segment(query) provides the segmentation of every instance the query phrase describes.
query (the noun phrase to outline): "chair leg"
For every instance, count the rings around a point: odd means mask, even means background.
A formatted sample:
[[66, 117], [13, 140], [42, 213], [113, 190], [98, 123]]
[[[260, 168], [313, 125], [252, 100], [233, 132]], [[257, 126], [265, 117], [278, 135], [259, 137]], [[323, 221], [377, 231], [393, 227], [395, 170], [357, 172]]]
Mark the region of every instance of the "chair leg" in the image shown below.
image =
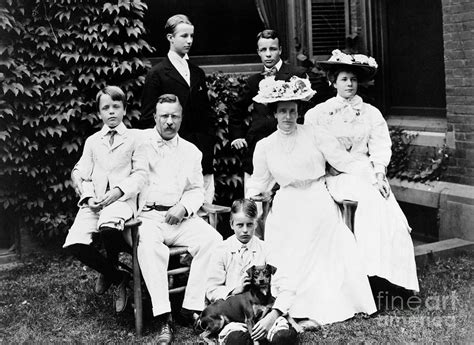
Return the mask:
[[134, 310], [135, 324], [136, 332], [137, 336], [141, 336], [143, 329], [143, 303], [142, 299], [141, 278], [141, 274], [138, 259], [138, 255], [137, 251], [138, 245], [138, 226], [133, 226], [131, 230], [132, 234], [133, 254], [133, 272], [134, 294]]

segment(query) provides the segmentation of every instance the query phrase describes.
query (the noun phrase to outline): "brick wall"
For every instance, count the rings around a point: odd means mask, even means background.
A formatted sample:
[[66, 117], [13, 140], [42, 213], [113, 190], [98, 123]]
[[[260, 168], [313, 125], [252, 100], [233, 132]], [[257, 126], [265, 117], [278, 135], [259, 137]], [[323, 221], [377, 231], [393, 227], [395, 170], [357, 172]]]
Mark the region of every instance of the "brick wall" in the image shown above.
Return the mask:
[[453, 152], [447, 172], [447, 180], [451, 182], [474, 185], [474, 32], [474, 0], [442, 0], [443, 12], [444, 48], [446, 85], [447, 119], [448, 126], [447, 141]]

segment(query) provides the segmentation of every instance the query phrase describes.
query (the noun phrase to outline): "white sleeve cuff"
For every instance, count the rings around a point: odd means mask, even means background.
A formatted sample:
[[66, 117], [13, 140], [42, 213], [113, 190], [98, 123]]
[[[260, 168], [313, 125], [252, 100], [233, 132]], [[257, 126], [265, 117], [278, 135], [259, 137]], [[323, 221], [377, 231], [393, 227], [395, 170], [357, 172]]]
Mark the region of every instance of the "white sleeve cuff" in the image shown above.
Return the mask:
[[382, 164], [373, 163], [374, 167], [375, 174], [376, 173], [381, 173], [386, 174], [386, 167]]

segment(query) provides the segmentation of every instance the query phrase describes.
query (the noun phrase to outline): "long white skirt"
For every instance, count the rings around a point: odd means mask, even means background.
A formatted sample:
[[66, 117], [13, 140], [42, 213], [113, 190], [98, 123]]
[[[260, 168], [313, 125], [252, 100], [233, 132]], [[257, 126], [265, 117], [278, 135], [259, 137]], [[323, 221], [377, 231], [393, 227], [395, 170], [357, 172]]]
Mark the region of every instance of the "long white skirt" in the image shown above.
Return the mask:
[[338, 208], [326, 189], [324, 182], [318, 181], [305, 188], [284, 187], [279, 190], [274, 198], [273, 205], [265, 226], [265, 239], [269, 253], [269, 262], [276, 264], [277, 270], [272, 282], [277, 286], [283, 281], [290, 281], [292, 286], [297, 291], [288, 314], [295, 318], [310, 318], [322, 324], [326, 324], [345, 320], [360, 312], [371, 314], [376, 311], [375, 305], [366, 273], [362, 270], [362, 265], [353, 235], [343, 222]]
[[394, 284], [410, 290], [419, 291], [413, 244], [410, 234], [411, 230], [406, 218], [392, 193], [388, 199], [384, 199], [378, 190], [369, 183], [356, 176], [343, 173], [339, 175], [327, 178], [327, 186], [332, 197], [338, 201], [346, 199], [357, 201], [358, 205], [354, 220], [354, 231], [358, 249], [363, 258], [366, 275], [384, 278]]

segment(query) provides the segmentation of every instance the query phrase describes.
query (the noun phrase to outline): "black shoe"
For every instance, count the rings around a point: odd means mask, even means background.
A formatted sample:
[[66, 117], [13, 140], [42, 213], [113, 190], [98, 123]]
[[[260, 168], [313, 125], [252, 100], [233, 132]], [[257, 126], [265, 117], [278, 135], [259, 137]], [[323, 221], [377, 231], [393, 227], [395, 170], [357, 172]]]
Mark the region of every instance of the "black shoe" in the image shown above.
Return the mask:
[[185, 308], [182, 308], [177, 318], [177, 322], [181, 325], [185, 327], [196, 327], [196, 323], [199, 318], [201, 312], [199, 311], [193, 310], [189, 310]]
[[129, 275], [124, 272], [122, 273], [123, 277], [122, 279], [116, 287], [114, 293], [114, 298], [115, 312], [120, 313], [124, 311], [127, 305], [128, 299], [127, 288], [129, 280]]
[[96, 283], [94, 288], [94, 292], [99, 295], [101, 295], [105, 293], [110, 287], [112, 283], [109, 279], [107, 279], [105, 275], [101, 274], [100, 273], [96, 280]]
[[174, 339], [174, 329], [173, 324], [171, 320], [166, 320], [168, 321], [164, 321], [160, 322], [158, 330], [158, 334], [155, 340], [157, 344], [163, 345], [172, 344], [172, 343]]

